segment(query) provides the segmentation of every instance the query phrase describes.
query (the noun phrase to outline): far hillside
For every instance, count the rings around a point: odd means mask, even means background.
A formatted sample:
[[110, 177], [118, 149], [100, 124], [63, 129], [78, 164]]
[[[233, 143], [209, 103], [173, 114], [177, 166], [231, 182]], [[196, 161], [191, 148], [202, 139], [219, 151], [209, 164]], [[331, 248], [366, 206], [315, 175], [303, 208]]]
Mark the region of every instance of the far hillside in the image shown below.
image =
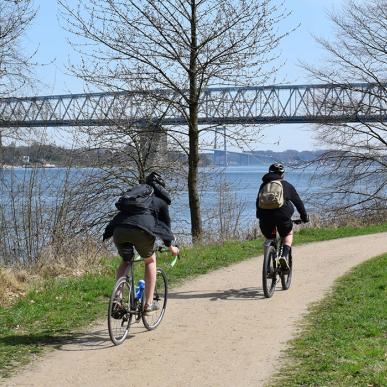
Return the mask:
[[[108, 148], [104, 149], [100, 148], [96, 149], [76, 148], [70, 149], [51, 144], [46, 145], [35, 142], [27, 146], [16, 146], [14, 143], [3, 147], [0, 156], [0, 165], [19, 166], [66, 166], [89, 167], [98, 165], [111, 164], [112, 157], [111, 156], [114, 151]], [[213, 153], [200, 153], [201, 166], [207, 166], [216, 165], [220, 166], [229, 165], [237, 166], [256, 165], [266, 165], [276, 161], [280, 161], [288, 165], [295, 164], [302, 162], [308, 162], [321, 155], [322, 151], [305, 151], [289, 150], [278, 152], [270, 150], [260, 151], [238, 152], [217, 150]], [[179, 159], [183, 160], [187, 157], [179, 151], [169, 151], [167, 157], [173, 160]]]

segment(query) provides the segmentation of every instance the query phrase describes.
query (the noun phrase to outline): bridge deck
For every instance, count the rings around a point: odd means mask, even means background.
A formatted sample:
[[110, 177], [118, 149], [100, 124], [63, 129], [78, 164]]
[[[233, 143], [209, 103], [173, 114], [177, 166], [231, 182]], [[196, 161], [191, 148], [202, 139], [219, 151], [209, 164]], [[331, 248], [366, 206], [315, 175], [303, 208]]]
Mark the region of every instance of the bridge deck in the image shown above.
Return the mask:
[[[296, 123], [352, 122], [364, 121], [373, 122], [387, 121], [387, 100], [386, 85], [358, 83], [347, 85], [306, 85], [212, 88], [204, 90], [200, 101], [199, 118], [199, 125], [234, 125]], [[186, 120], [172, 105], [180, 102], [182, 97], [165, 90], [156, 90], [145, 93], [141, 92], [96, 93], [14, 98], [0, 98], [0, 127], [44, 127], [129, 125], [186, 125]]]

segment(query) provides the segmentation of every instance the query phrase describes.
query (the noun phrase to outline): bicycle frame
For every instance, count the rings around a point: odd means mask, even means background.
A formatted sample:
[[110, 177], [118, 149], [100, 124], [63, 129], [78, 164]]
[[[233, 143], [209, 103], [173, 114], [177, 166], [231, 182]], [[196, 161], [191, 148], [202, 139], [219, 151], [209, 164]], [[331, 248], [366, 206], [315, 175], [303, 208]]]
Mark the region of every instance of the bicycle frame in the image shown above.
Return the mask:
[[[127, 271], [126, 276], [127, 281], [131, 284], [130, 305], [130, 309], [129, 313], [132, 313], [135, 317], [137, 321], [141, 319], [143, 311], [142, 304], [142, 300], [137, 300], [135, 294], [134, 272], [133, 268], [135, 263], [142, 262], [145, 260], [139, 256], [134, 258], [129, 266]], [[160, 247], [155, 252], [160, 252], [169, 251], [164, 248]], [[174, 266], [177, 260], [181, 257], [176, 256], [174, 260], [172, 261], [171, 266]]]
[[128, 268], [126, 275], [126, 279], [129, 284], [131, 284], [130, 297], [130, 309], [128, 312], [134, 315], [135, 315], [136, 320], [140, 320], [142, 313], [142, 308], [137, 306], [141, 305], [141, 300], [137, 300], [135, 296], [134, 270], [133, 269], [135, 263], [144, 261], [141, 257], [138, 259], [133, 259]]
[[[274, 239], [266, 239], [264, 243], [264, 253], [266, 253], [266, 249], [271, 245], [275, 247], [277, 254], [277, 255], [279, 258], [282, 254], [283, 245], [281, 236], [279, 234], [277, 230], [276, 234], [276, 238]], [[299, 219], [292, 219], [293, 224], [299, 225], [303, 222]]]
[[[277, 230], [275, 239], [266, 239], [264, 243], [264, 256], [262, 272], [262, 279], [263, 289], [265, 297], [270, 298], [274, 293], [277, 284], [280, 278], [283, 291], [284, 290], [288, 290], [291, 284], [292, 276], [293, 259], [292, 258], [292, 251], [290, 248], [288, 259], [288, 265], [289, 269], [285, 270], [278, 264], [277, 259], [282, 256], [283, 250], [283, 241]], [[298, 224], [302, 221], [293, 219], [293, 223]]]
[[266, 239], [264, 243], [264, 254], [266, 254], [267, 250], [270, 246], [273, 246], [275, 248], [277, 255], [277, 257], [281, 256], [283, 247], [282, 243], [282, 239], [277, 232], [276, 237], [275, 239]]
[[[168, 297], [168, 281], [165, 273], [161, 268], [157, 267], [157, 274], [158, 278], [153, 296], [153, 300], [160, 303], [153, 313], [144, 313], [143, 309], [144, 305], [145, 297], [144, 291], [140, 299], [136, 298], [136, 292], [138, 298], [139, 296], [136, 290], [136, 277], [140, 277], [134, 268], [134, 264], [145, 260], [137, 255], [130, 263], [127, 267], [125, 274], [116, 281], [110, 298], [108, 312], [108, 329], [110, 338], [115, 345], [123, 343], [126, 338], [133, 319], [138, 322], [142, 319], [144, 325], [147, 330], [153, 330], [157, 328], [164, 316]], [[125, 290], [125, 299], [123, 302], [123, 294]]]

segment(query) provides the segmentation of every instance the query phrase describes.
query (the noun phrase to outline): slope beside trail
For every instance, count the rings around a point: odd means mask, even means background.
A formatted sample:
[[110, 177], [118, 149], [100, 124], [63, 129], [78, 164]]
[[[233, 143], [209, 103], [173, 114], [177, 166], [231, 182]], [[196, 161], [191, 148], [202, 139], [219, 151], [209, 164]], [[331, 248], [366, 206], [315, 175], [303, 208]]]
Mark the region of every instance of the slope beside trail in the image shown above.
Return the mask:
[[166, 315], [159, 328], [149, 333], [140, 323], [132, 327], [131, 334], [124, 344], [115, 348], [109, 340], [105, 322], [95, 326], [87, 333], [74, 336], [73, 342], [62, 345], [59, 349], [49, 353], [27, 367], [11, 378], [3, 381], [3, 386], [116, 386], [169, 386], [212, 386], [263, 386], [280, 366], [279, 358], [287, 343], [298, 330], [297, 323], [306, 311], [309, 304], [321, 299], [337, 278], [359, 263], [387, 251], [387, 233], [314, 243], [294, 248], [295, 266], [292, 287], [287, 291], [277, 291], [271, 299], [264, 299], [261, 286], [262, 257], [257, 257], [188, 281], [182, 286], [171, 290]]

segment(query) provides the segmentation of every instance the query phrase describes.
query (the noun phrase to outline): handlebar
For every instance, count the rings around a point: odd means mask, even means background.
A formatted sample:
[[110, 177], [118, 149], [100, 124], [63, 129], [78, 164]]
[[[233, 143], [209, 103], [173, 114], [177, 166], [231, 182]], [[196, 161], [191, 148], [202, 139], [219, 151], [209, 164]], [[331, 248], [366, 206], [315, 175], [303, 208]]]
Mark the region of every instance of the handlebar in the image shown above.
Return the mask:
[[[163, 246], [160, 246], [155, 250], [162, 253], [165, 252], [169, 252], [169, 249], [167, 247]], [[171, 263], [172, 268], [175, 264], [176, 264], [179, 259], [180, 261], [180, 254], [176, 256], [174, 256], [174, 258]], [[177, 244], [176, 247], [178, 247]]]

